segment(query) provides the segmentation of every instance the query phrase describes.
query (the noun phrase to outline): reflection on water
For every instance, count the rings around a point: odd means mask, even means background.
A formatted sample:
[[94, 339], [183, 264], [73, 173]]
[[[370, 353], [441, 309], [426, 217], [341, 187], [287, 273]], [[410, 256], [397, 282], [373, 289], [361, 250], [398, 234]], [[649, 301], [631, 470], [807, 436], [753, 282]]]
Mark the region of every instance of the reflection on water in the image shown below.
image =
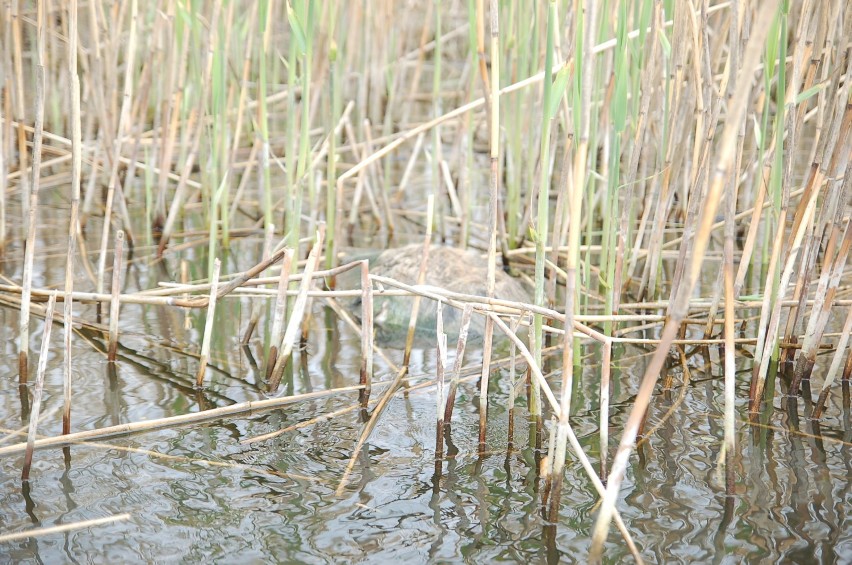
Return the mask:
[[[69, 523], [128, 512], [132, 520], [1, 545], [2, 562], [130, 562], [218, 560], [228, 562], [406, 562], [577, 561], [587, 554], [598, 497], [575, 457], [569, 457], [558, 525], [542, 518], [538, 457], [526, 444], [525, 409], [520, 397], [513, 450], [507, 453], [509, 377], [503, 368], [493, 383], [487, 457], [477, 458], [478, 397], [475, 382], [462, 385], [439, 477], [434, 470], [434, 388], [415, 388], [394, 398], [359, 458], [343, 497], [334, 494], [363, 425], [356, 395], [331, 397], [228, 420], [35, 453], [31, 483], [20, 485], [21, 454], [0, 459], [0, 523], [4, 532]], [[726, 498], [721, 464], [723, 382], [716, 352], [690, 352], [688, 385], [679, 365], [671, 369], [672, 389], [658, 392], [648, 419], [649, 436], [640, 443], [626, 479], [618, 508], [648, 562], [851, 562], [852, 534], [849, 524], [852, 433], [848, 384], [832, 396], [822, 421], [809, 420], [810, 388], [798, 400], [776, 395], [775, 405], [758, 424], [745, 422], [745, 403], [739, 406], [736, 494]], [[238, 342], [250, 316], [247, 300], [225, 300], [219, 312], [206, 390], [195, 391], [196, 350], [204, 313], [192, 312], [188, 331], [180, 311], [128, 304], [123, 310], [123, 334], [116, 369], [104, 362], [100, 337], [83, 331], [74, 341], [74, 430], [88, 429], [191, 412], [262, 397], [261, 336], [244, 348]], [[314, 303], [312, 334], [281, 387], [288, 394], [346, 386], [358, 381], [360, 339], [319, 302]], [[597, 380], [600, 350], [588, 346], [582, 385], [576, 387], [573, 426], [592, 462], [599, 461]], [[610, 450], [614, 449], [644, 368], [646, 352], [631, 347], [617, 352], [611, 408]], [[7, 377], [0, 388], [0, 425], [9, 432], [26, 424], [29, 391], [20, 392], [13, 376], [17, 352], [7, 341], [0, 353]], [[54, 435], [61, 432], [62, 356], [54, 352], [50, 359], [40, 433]], [[413, 352], [410, 386], [434, 377], [436, 351], [425, 347]], [[614, 529], [607, 548], [607, 561], [618, 562], [630, 556]], [[738, 398], [746, 398], [751, 359], [741, 357]], [[272, 440], [245, 445], [240, 440], [288, 427], [293, 429]], [[2, 327], [16, 327], [15, 311], [2, 308]], [[394, 374], [377, 359], [377, 380], [390, 380]], [[480, 353], [467, 352], [466, 363], [477, 364]], [[315, 417], [340, 410], [335, 418], [313, 421]], [[138, 288], [154, 285], [137, 273]], [[389, 351], [396, 362], [401, 352]]]

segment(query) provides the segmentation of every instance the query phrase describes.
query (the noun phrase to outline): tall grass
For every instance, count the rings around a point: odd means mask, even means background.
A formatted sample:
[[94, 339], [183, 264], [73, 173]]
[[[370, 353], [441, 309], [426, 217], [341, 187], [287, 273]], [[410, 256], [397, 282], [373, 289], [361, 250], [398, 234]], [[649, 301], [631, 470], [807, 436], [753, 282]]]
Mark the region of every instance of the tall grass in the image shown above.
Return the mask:
[[[545, 466], [550, 517], [558, 522], [565, 461], [588, 462], [571, 426], [571, 410], [584, 379], [593, 371], [600, 410], [600, 463], [592, 481], [602, 500], [589, 556], [599, 559], [613, 518], [630, 544], [617, 509], [619, 491], [669, 349], [690, 343], [723, 348], [726, 492], [736, 493], [738, 448], [737, 339], [754, 355], [748, 415], [766, 419], [775, 393], [775, 377], [790, 361], [792, 395], [812, 373], [820, 347], [838, 347], [812, 415], [821, 416], [842, 365], [852, 323], [848, 310], [852, 128], [851, 10], [841, 2], [770, 0], [760, 3], [623, 0], [529, 3], [520, 0], [341, 3], [303, 0], [69, 2], [0, 3], [0, 256], [5, 295], [16, 295], [20, 382], [28, 377], [31, 312], [54, 286], [65, 301], [65, 433], [71, 432], [71, 342], [75, 300], [85, 297], [104, 303], [110, 244], [121, 229], [146, 261], [189, 259], [209, 280], [228, 249], [239, 266], [246, 238], [264, 257], [290, 257], [295, 278], [303, 251], [312, 248], [306, 271], [334, 272], [339, 250], [350, 244], [395, 245], [430, 234], [438, 241], [489, 250], [491, 289], [499, 250], [534, 286], [531, 346], [511, 341], [530, 366], [529, 412], [532, 445], [543, 455], [542, 437], [552, 437]], [[286, 299], [296, 293], [285, 273], [263, 284], [279, 284], [277, 308], [257, 300], [251, 316], [276, 388], [295, 344], [301, 316], [310, 316], [310, 283], [304, 278], [288, 319]], [[611, 356], [642, 331], [658, 341], [614, 450], [609, 447]], [[59, 280], [41, 255], [45, 192], [68, 202], [65, 280]], [[543, 374], [547, 334], [560, 335], [562, 360], [554, 393]], [[491, 370], [486, 358], [480, 383], [480, 453], [484, 453]], [[586, 346], [603, 361], [592, 371], [581, 370]], [[510, 326], [489, 314], [486, 335]], [[827, 332], [838, 311], [845, 321], [839, 336]], [[220, 330], [209, 316], [205, 344]], [[201, 298], [191, 296], [173, 304], [199, 307]]]

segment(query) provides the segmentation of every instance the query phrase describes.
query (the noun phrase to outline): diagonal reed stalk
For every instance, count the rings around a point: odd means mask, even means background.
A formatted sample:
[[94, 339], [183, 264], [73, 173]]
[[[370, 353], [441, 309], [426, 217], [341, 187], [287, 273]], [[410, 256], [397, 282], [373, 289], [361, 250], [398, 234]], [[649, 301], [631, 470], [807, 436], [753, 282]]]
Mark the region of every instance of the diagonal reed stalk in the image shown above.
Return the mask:
[[721, 196], [733, 163], [737, 132], [744, 117], [752, 86], [752, 80], [768, 30], [768, 25], [777, 10], [779, 0], [770, 0], [761, 5], [755, 19], [754, 29], [746, 47], [737, 80], [737, 87], [728, 110], [727, 120], [719, 142], [711, 184], [703, 205], [703, 214], [695, 235], [695, 240], [685, 279], [673, 301], [669, 319], [664, 327], [660, 343], [646, 370], [636, 399], [625, 427], [612, 467], [604, 499], [595, 525], [589, 559], [594, 562], [599, 562], [629, 457], [641, 422], [644, 418], [653, 390], [671, 343], [674, 339], [688, 310], [689, 300], [698, 277], [709, 241], [710, 231]]

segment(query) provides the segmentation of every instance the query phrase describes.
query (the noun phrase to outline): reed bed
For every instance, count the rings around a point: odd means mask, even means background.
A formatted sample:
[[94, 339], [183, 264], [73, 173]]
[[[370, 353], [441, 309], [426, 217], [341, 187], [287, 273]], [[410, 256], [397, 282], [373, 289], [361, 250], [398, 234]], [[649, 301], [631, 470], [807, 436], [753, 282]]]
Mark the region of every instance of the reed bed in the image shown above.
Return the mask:
[[[579, 461], [601, 499], [587, 558], [600, 562], [613, 520], [636, 561], [643, 560], [618, 511], [619, 492], [668, 357], [674, 352], [688, 372], [686, 349], [717, 349], [724, 374], [724, 439], [719, 448], [728, 496], [736, 495], [739, 403], [755, 425], [780, 394], [796, 395], [813, 374], [821, 393], [807, 417], [822, 418], [828, 396], [852, 377], [852, 278], [847, 264], [852, 241], [852, 11], [845, 3], [807, 0], [723, 1], [618, 0], [374, 2], [115, 0], [0, 4], [0, 306], [16, 313], [19, 384], [34, 395], [28, 446], [0, 447], [0, 455], [27, 449], [23, 480], [29, 476], [33, 448], [101, 436], [97, 430], [73, 430], [72, 342], [86, 333], [112, 363], [122, 363], [120, 309], [132, 303], [174, 313], [206, 309], [203, 339], [189, 346], [197, 355], [195, 387], [203, 389], [217, 335], [234, 330], [214, 324], [215, 312], [237, 299], [253, 301], [244, 344], [261, 343], [265, 392], [275, 396], [306, 336], [315, 301], [326, 304], [361, 332], [360, 381], [339, 389], [204, 410], [164, 422], [122, 424], [102, 434], [127, 433], [225, 417], [340, 392], [358, 391], [365, 422], [337, 490], [342, 495], [355, 462], [391, 398], [404, 387], [421, 301], [438, 300], [435, 475], [440, 484], [445, 429], [450, 427], [471, 316], [485, 318], [479, 374], [479, 457], [488, 457], [489, 380], [494, 376], [492, 335], [505, 335], [513, 352], [508, 445], [515, 442], [515, 392], [525, 397], [530, 445], [541, 465], [543, 514], [558, 527], [565, 461]], [[480, 249], [489, 266], [485, 296], [466, 295], [423, 285], [431, 243]], [[373, 382], [374, 354], [389, 359], [374, 342], [374, 299], [390, 296], [413, 301], [404, 357], [391, 382]], [[617, 444], [608, 429], [613, 347], [630, 342], [654, 349]], [[572, 429], [572, 398], [585, 350], [600, 356], [598, 460], [591, 462]], [[63, 437], [34, 441], [51, 325], [63, 320]], [[409, 282], [371, 274], [367, 261], [344, 262], [339, 250], [369, 241], [376, 247], [423, 241], [422, 267]], [[531, 282], [531, 303], [509, 302], [494, 294], [499, 262]], [[32, 318], [47, 319], [35, 387], [29, 386]], [[451, 368], [442, 311], [458, 308], [464, 321]], [[749, 398], [736, 398], [737, 359], [753, 354]], [[179, 284], [155, 273], [189, 257], [198, 262]], [[144, 268], [160, 284], [129, 290], [128, 274]], [[50, 244], [43, 218], [56, 219], [59, 205], [63, 242]], [[360, 325], [350, 319], [336, 301], [361, 297]], [[817, 354], [831, 352], [830, 369], [815, 373]], [[53, 256], [64, 258], [64, 280], [47, 267]], [[361, 283], [340, 287], [346, 271], [357, 270]], [[548, 356], [557, 355], [559, 370], [544, 374]], [[527, 375], [515, 380], [514, 356]], [[112, 263], [112, 293], [103, 287]]]

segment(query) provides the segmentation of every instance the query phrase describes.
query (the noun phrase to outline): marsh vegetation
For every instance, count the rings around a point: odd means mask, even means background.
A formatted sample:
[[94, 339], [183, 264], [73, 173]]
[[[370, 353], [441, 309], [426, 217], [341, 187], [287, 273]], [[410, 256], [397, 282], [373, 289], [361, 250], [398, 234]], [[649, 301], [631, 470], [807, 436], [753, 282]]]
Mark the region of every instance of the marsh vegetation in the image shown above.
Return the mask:
[[0, 355], [4, 376], [0, 389], [0, 553], [15, 561], [203, 559], [324, 562], [348, 561], [633, 560], [848, 562], [852, 557], [850, 528], [852, 275], [847, 264], [852, 240], [852, 11], [844, 0], [546, 0], [373, 0], [362, 2], [291, 0], [16, 0], [0, 3]]

